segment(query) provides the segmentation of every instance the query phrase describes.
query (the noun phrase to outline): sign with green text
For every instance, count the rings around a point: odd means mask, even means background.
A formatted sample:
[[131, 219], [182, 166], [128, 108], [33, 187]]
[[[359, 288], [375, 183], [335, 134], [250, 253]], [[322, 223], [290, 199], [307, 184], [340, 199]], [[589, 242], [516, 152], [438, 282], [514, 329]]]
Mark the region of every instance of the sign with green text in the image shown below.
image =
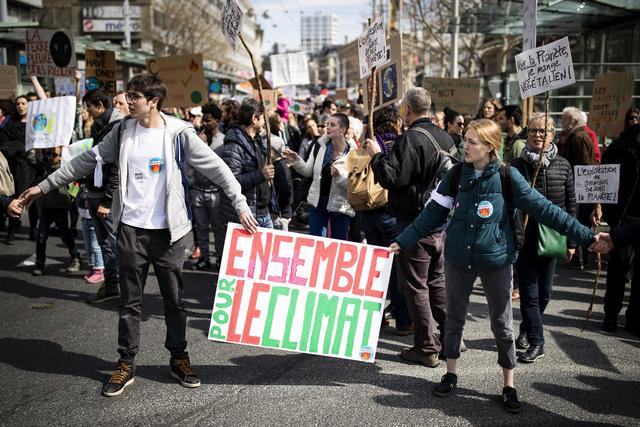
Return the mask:
[[212, 340], [368, 362], [374, 362], [393, 256], [386, 248], [282, 231], [260, 228], [253, 236], [236, 224], [229, 224], [217, 285], [208, 338]]

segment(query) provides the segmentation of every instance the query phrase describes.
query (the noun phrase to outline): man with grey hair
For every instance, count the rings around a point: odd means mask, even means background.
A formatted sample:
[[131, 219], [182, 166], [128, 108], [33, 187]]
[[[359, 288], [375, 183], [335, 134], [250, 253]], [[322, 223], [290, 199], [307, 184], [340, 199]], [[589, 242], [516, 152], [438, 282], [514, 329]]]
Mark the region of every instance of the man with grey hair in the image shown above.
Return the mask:
[[[591, 165], [596, 164], [593, 142], [585, 128], [581, 110], [572, 106], [563, 109], [562, 124], [563, 132], [558, 145], [560, 155], [570, 162], [572, 170], [578, 165]], [[579, 204], [577, 218], [584, 226], [591, 226], [591, 214], [593, 210], [593, 204]], [[582, 247], [577, 247], [576, 256], [574, 262], [578, 269], [583, 269], [587, 261], [587, 251]]]
[[[438, 149], [450, 151], [456, 148], [452, 138], [430, 120], [431, 95], [421, 86], [407, 90], [402, 103], [405, 124], [409, 127], [407, 131], [397, 139], [391, 150], [383, 153], [378, 143], [367, 140], [366, 149], [373, 156], [371, 162], [376, 180], [389, 191], [389, 213], [396, 217], [399, 231], [412, 223], [424, 206], [423, 194], [432, 179], [438, 157]], [[446, 298], [444, 280], [443, 231], [439, 230], [420, 240], [416, 246], [400, 253], [395, 259], [399, 289], [406, 301], [414, 326], [405, 330], [397, 330], [397, 335], [408, 335], [415, 330], [414, 347], [403, 350], [400, 355], [404, 360], [433, 368], [439, 365], [438, 355], [442, 348], [442, 342], [434, 332], [434, 320], [443, 335], [446, 312]]]

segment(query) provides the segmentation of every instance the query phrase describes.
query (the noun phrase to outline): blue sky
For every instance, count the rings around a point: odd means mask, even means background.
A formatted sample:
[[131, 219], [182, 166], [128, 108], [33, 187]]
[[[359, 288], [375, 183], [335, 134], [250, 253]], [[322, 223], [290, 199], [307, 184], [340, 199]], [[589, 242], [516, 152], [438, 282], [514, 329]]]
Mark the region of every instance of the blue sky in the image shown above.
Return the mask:
[[[265, 33], [262, 49], [263, 54], [268, 53], [276, 42], [281, 45], [281, 50], [288, 49], [296, 49], [300, 47], [300, 22], [301, 10], [305, 14], [312, 14], [316, 12], [333, 13], [338, 15], [339, 24], [339, 43], [343, 43], [345, 35], [351, 40], [358, 36], [362, 31], [362, 23], [366, 21], [371, 9], [371, 4], [369, 0], [253, 0], [253, 5], [256, 10], [258, 21]], [[266, 11], [271, 19], [264, 19], [263, 14]]]

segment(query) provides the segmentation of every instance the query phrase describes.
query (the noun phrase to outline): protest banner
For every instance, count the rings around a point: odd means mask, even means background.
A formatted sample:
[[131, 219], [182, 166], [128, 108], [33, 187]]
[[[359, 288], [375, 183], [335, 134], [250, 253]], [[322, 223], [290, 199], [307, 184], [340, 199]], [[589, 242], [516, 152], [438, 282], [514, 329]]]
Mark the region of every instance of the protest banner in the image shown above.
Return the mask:
[[294, 53], [271, 55], [270, 57], [272, 76], [272, 82], [274, 88], [278, 87], [296, 85], [306, 85], [310, 83], [309, 77], [308, 60], [307, 54], [303, 52]]
[[182, 55], [147, 59], [146, 64], [148, 71], [153, 74], [157, 74], [167, 87], [167, 96], [163, 103], [163, 107], [186, 107], [202, 105], [206, 100], [206, 84], [204, 74], [203, 61], [202, 54], [188, 54]]
[[380, 21], [373, 21], [368, 27], [358, 38], [358, 46], [359, 62], [360, 78], [362, 79], [370, 75], [372, 68], [385, 64], [388, 60], [387, 55], [387, 49], [384, 24]]
[[444, 78], [424, 77], [422, 86], [430, 93], [432, 101], [438, 111], [443, 111], [446, 106], [464, 115], [475, 115], [477, 111], [480, 98], [481, 83], [479, 79], [465, 78]]
[[618, 204], [618, 195], [620, 175], [620, 164], [602, 164], [600, 165], [581, 165], [574, 166], [575, 186], [575, 195], [577, 203], [599, 203]]
[[393, 256], [386, 248], [262, 228], [253, 236], [236, 224], [229, 224], [217, 285], [208, 338], [213, 340], [369, 362], [374, 362]]
[[98, 88], [102, 88], [107, 91], [110, 95], [114, 96], [117, 92], [116, 83], [116, 56], [114, 51], [86, 49], [85, 54], [85, 84], [87, 90], [93, 90]]
[[345, 102], [345, 103], [349, 101], [348, 96], [348, 89], [344, 88], [337, 88], [335, 91], [335, 100], [337, 101], [341, 100]]
[[75, 117], [76, 100], [75, 96], [63, 96], [28, 102], [28, 110], [26, 130], [26, 138], [25, 150], [28, 151], [33, 148], [39, 149], [44, 148], [49, 148], [68, 145], [71, 139]]
[[[263, 90], [263, 103], [266, 111], [268, 115], [276, 111], [278, 95], [276, 90]], [[260, 102], [260, 96], [258, 90], [252, 90], [252, 97]]]
[[528, 50], [516, 55], [515, 59], [521, 97], [525, 98], [537, 95], [553, 89], [561, 88], [569, 85], [575, 83], [575, 75], [573, 67], [572, 59], [568, 36], [561, 39], [540, 47]]
[[14, 99], [17, 95], [17, 70], [15, 66], [7, 65], [0, 65], [0, 99]]
[[222, 8], [221, 19], [222, 31], [234, 51], [237, 45], [242, 26], [243, 13], [239, 7], [235, 0], [226, 0], [226, 5]]
[[308, 106], [306, 104], [296, 101], [295, 101], [289, 105], [289, 111], [299, 115], [302, 115], [308, 112], [309, 110]]
[[90, 150], [93, 146], [93, 138], [86, 138], [88, 139], [78, 140], [71, 144], [62, 148], [61, 159], [61, 165], [63, 165], [79, 155], [84, 152]]
[[61, 30], [57, 31], [49, 30], [26, 30], [25, 45], [27, 60], [27, 74], [37, 76], [47, 76], [51, 77], [68, 76], [73, 76], [76, 69], [76, 57], [72, 32], [69, 30]]
[[630, 107], [633, 93], [634, 81], [634, 73], [622, 72], [613, 72], [596, 75], [594, 81], [588, 119], [588, 126], [601, 136], [612, 137], [618, 137], [624, 126], [624, 121], [626, 112]]
[[[376, 72], [377, 84], [378, 89], [375, 94], [374, 106], [374, 111], [392, 104], [401, 99], [404, 95], [403, 67], [401, 55], [401, 42], [399, 34], [392, 34], [387, 41], [386, 55], [387, 58], [383, 66], [380, 66]], [[369, 86], [366, 78], [361, 80], [361, 86], [363, 89], [364, 111], [368, 115], [370, 101]]]
[[522, 50], [524, 51], [536, 48], [537, 28], [537, 0], [523, 0], [523, 46]]
[[76, 82], [74, 77], [54, 77], [54, 90], [55, 96], [75, 96], [76, 88]]

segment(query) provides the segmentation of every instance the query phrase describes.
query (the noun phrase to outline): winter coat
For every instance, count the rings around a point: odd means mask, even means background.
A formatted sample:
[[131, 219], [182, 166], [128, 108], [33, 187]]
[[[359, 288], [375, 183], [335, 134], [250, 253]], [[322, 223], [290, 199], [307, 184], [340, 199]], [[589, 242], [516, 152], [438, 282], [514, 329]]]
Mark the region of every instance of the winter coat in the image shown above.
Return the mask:
[[577, 165], [592, 165], [596, 163], [593, 145], [591, 138], [584, 128], [584, 126], [581, 126], [574, 129], [567, 135], [561, 153], [560, 151], [561, 156], [568, 160], [572, 167], [572, 168]]
[[[409, 248], [416, 244], [420, 239], [445, 222], [450, 211], [455, 206], [453, 216], [447, 228], [445, 247], [445, 259], [455, 265], [467, 271], [483, 271], [499, 269], [514, 262], [517, 254], [512, 222], [502, 191], [499, 162], [495, 161], [488, 165], [480, 177], [476, 178], [472, 164], [463, 163], [458, 189], [453, 188], [452, 178], [455, 174], [450, 172], [445, 176], [416, 220], [397, 237], [396, 241], [403, 248]], [[557, 230], [582, 245], [587, 245], [594, 239], [594, 233], [531, 187], [517, 170], [512, 167], [511, 172], [512, 205], [530, 215], [533, 219]]]
[[425, 135], [419, 132], [410, 130], [416, 127], [421, 127], [430, 132], [443, 150], [448, 150], [455, 145], [451, 136], [435, 125], [427, 117], [415, 121], [410, 127], [395, 143], [389, 154], [378, 153], [373, 156], [371, 165], [376, 181], [384, 188], [389, 190], [388, 203], [390, 213], [398, 218], [406, 220], [412, 220], [416, 218], [422, 207], [420, 202], [427, 185], [431, 182], [436, 166], [436, 151]]
[[527, 138], [527, 131], [525, 127], [519, 134], [516, 134], [511, 137], [505, 135], [503, 147], [503, 161], [506, 163], [511, 163], [515, 159], [519, 158], [526, 144]]
[[11, 172], [14, 178], [15, 188], [16, 194], [20, 194], [36, 183], [37, 177], [41, 175], [43, 166], [41, 155], [35, 150], [25, 151], [25, 134], [26, 124], [18, 120], [10, 120], [6, 126], [0, 129], [0, 149], [7, 160]]

